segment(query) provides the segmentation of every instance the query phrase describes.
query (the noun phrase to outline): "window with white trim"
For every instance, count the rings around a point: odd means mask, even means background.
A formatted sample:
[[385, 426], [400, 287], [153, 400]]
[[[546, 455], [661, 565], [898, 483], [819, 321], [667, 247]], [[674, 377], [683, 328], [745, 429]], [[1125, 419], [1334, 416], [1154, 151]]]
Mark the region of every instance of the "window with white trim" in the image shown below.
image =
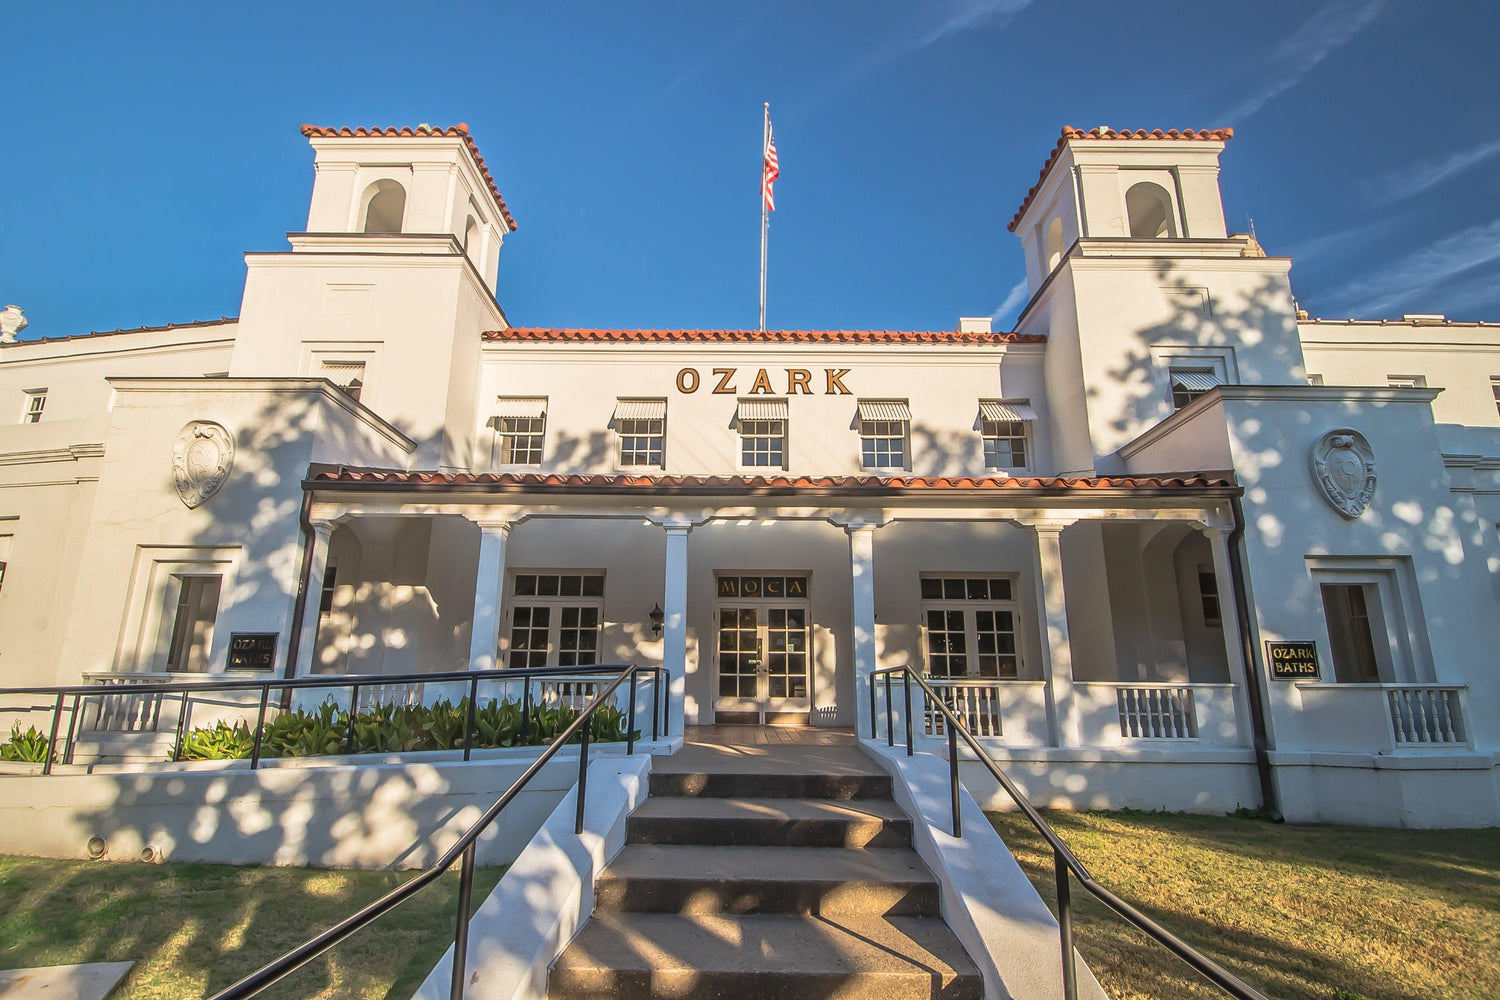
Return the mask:
[[37, 423], [42, 419], [47, 397], [47, 388], [27, 390], [24, 392], [25, 402], [21, 419], [23, 423]]
[[1427, 386], [1427, 381], [1425, 375], [1407, 375], [1393, 374], [1387, 376], [1388, 386], [1393, 387], [1421, 388]]
[[940, 678], [969, 677], [994, 678], [1016, 678], [1021, 665], [1016, 636], [1018, 606], [1014, 598], [1014, 581], [1009, 577], [923, 575], [920, 584], [928, 676]]
[[1036, 420], [1036, 414], [1028, 400], [1001, 400], [980, 400], [979, 423], [986, 469], [1000, 470], [1025, 470], [1029, 468], [1030, 449], [1028, 443], [1030, 425]]
[[183, 575], [176, 578], [178, 583], [173, 623], [166, 666], [168, 671], [202, 673], [209, 670], [208, 660], [221, 591], [222, 577], [215, 575]]
[[1500, 376], [1491, 376], [1490, 382], [1491, 382], [1492, 393], [1496, 406], [1498, 412], [1500, 412]]
[[1218, 386], [1222, 381], [1217, 371], [1210, 367], [1186, 367], [1172, 366], [1169, 371], [1172, 391], [1173, 410], [1181, 409]]
[[522, 668], [587, 666], [597, 663], [604, 592], [604, 575], [600, 573], [548, 573], [518, 572], [513, 576], [511, 626], [505, 663], [512, 668]]
[[612, 422], [619, 440], [619, 466], [664, 468], [666, 403], [665, 399], [619, 399]]
[[492, 464], [501, 466], [514, 465], [538, 465], [542, 464], [547, 402], [545, 398], [501, 397], [498, 402], [497, 413], [492, 422], [495, 430], [495, 440], [492, 455]]
[[1199, 594], [1203, 623], [1207, 627], [1222, 627], [1222, 614], [1217, 579], [1212, 567], [1208, 565], [1198, 565], [1197, 571]]
[[737, 412], [737, 422], [740, 439], [740, 465], [747, 468], [786, 468], [788, 422], [788, 407], [786, 399], [740, 399]]
[[908, 403], [904, 400], [861, 400], [857, 403], [862, 468], [870, 470], [905, 470], [908, 466], [908, 441], [911, 417]]

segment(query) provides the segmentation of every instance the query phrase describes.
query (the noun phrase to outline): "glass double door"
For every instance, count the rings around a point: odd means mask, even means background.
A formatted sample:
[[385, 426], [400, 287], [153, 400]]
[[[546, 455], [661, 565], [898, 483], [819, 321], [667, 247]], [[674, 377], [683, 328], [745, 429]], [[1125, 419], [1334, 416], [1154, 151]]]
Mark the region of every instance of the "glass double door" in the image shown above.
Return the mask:
[[717, 607], [718, 634], [717, 645], [718, 670], [715, 715], [716, 722], [745, 724], [808, 723], [810, 709], [808, 608], [788, 602], [740, 602]]

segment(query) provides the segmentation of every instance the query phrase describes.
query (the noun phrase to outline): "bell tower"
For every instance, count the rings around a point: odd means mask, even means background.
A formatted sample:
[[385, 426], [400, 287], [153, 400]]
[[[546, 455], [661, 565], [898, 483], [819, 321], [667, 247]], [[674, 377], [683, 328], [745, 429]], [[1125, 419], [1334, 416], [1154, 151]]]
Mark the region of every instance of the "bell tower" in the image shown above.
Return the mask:
[[494, 296], [501, 244], [517, 227], [466, 125], [439, 128], [423, 124], [413, 128], [333, 128], [304, 125], [301, 130], [314, 151], [315, 176], [305, 232], [288, 233], [290, 251], [246, 254], [247, 276], [230, 376], [327, 379], [419, 443], [415, 466], [443, 470], [463, 468], [471, 452], [482, 332], [509, 326]]
[[1022, 241], [1031, 300], [1018, 323], [1018, 332], [1048, 335], [1046, 371], [1053, 414], [1062, 414], [1054, 433], [1058, 463], [1065, 471], [1110, 474], [1124, 468], [1116, 451], [1196, 397], [1223, 383], [1293, 384], [1306, 381], [1288, 277], [1290, 259], [1268, 257], [1250, 235], [1228, 233], [1219, 184], [1219, 157], [1234, 134], [1232, 129], [1161, 131], [1065, 128], [1009, 227]]

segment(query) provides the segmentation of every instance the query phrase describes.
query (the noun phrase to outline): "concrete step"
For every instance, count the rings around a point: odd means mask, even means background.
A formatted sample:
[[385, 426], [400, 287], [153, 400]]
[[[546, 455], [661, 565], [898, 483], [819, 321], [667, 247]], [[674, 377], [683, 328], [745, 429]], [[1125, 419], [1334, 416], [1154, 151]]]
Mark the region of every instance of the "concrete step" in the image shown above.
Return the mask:
[[910, 847], [913, 824], [904, 812], [889, 799], [827, 800], [820, 799], [661, 797], [648, 799], [627, 819], [627, 841], [636, 844], [766, 845], [796, 847]]
[[939, 912], [939, 883], [911, 849], [869, 849], [628, 845], [600, 875], [595, 884], [597, 912], [639, 912], [713, 914], [801, 914], [831, 916], [938, 916]]
[[783, 772], [748, 773], [661, 771], [653, 770], [650, 776], [650, 795], [654, 797], [764, 798], [788, 798], [845, 800], [862, 799], [889, 799], [891, 795], [891, 777], [883, 772], [867, 774], [788, 773]]
[[549, 972], [549, 1000], [689, 1000], [739, 1000], [750, 997], [761, 1000], [981, 1000], [984, 986], [979, 972], [947, 926], [939, 919], [914, 917], [842, 917], [677, 915], [646, 913], [596, 913]]

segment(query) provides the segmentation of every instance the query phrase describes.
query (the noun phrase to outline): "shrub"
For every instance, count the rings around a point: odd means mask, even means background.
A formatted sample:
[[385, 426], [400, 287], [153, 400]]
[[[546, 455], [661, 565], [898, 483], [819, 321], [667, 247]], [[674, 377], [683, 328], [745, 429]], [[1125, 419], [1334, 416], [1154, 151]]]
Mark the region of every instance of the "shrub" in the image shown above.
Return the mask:
[[31, 726], [23, 733], [20, 729], [20, 722], [15, 722], [12, 727], [10, 740], [0, 745], [0, 760], [33, 763], [46, 763], [52, 755], [48, 738]]

